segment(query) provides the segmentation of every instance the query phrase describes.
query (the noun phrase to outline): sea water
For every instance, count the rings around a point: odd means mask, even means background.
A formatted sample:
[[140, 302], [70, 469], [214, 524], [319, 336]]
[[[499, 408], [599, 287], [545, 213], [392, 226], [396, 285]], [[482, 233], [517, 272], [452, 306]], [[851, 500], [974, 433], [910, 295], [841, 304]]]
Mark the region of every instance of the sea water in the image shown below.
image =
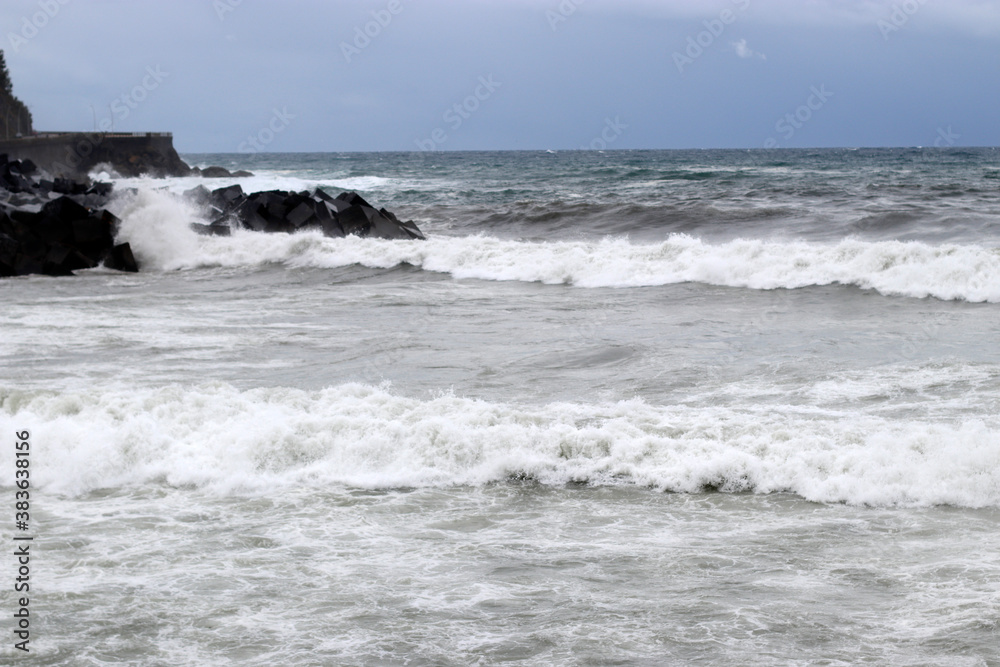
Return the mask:
[[[138, 275], [95, 269], [71, 278], [28, 277], [0, 280], [0, 430], [0, 492], [14, 508], [14, 432], [30, 430], [32, 499], [31, 662], [40, 665], [542, 665], [787, 664], [998, 665], [1000, 654], [1000, 151], [991, 149], [896, 150], [431, 153], [184, 156], [193, 164], [249, 169], [254, 177], [203, 181], [211, 188], [238, 183], [246, 190], [353, 190], [421, 226], [427, 242], [236, 232], [230, 238], [198, 237], [188, 226], [208, 215], [179, 196], [202, 179], [113, 179], [119, 194], [111, 205], [143, 269]], [[8, 619], [0, 656], [22, 657], [13, 646], [14, 557], [9, 555], [0, 603]], [[12, 509], [2, 532], [6, 545], [14, 534]]]

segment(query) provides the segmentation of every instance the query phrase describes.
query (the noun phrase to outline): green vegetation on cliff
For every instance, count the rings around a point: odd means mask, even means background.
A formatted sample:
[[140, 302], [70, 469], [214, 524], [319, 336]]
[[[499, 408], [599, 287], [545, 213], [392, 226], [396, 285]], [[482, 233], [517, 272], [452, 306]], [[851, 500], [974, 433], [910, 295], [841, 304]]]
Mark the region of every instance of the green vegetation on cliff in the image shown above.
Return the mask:
[[29, 136], [32, 132], [32, 116], [26, 105], [13, 95], [12, 84], [6, 64], [4, 54], [0, 49], [0, 134], [0, 138], [8, 139], [20, 136]]

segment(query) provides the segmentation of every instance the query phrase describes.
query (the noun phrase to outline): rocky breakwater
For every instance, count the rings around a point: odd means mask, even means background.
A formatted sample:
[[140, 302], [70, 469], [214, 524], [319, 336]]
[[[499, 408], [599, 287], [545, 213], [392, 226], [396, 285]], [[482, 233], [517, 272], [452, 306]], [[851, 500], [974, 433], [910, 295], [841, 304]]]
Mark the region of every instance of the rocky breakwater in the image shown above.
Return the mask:
[[49, 180], [36, 178], [37, 168], [30, 160], [8, 161], [7, 156], [0, 154], [0, 277], [42, 274], [53, 276], [71, 275], [76, 270], [94, 268], [101, 265], [118, 270], [134, 272], [139, 270], [128, 243], [114, 244], [120, 220], [103, 207], [111, 193], [112, 185], [105, 183], [86, 184], [64, 179]]
[[[120, 220], [105, 208], [111, 199], [113, 186], [108, 183], [85, 183], [59, 178], [47, 180], [30, 160], [8, 160], [6, 155], [0, 154], [0, 277], [40, 274], [55, 276], [71, 275], [74, 271], [102, 266], [117, 270], [135, 272], [140, 269], [128, 243], [115, 244]], [[396, 240], [425, 239], [413, 222], [400, 220], [385, 208], [377, 209], [356, 193], [346, 192], [334, 198], [319, 188], [312, 193], [274, 191], [246, 194], [238, 184], [213, 191], [201, 186], [184, 194], [202, 207], [204, 219], [213, 221], [208, 224], [192, 223], [191, 228], [202, 234], [230, 236], [234, 227], [260, 232], [289, 233], [312, 229], [321, 230], [326, 236], [338, 238], [350, 235]]]
[[424, 240], [424, 235], [412, 221], [401, 221], [397, 216], [383, 208], [377, 209], [355, 192], [345, 192], [334, 198], [319, 188], [312, 192], [269, 191], [245, 194], [239, 184], [209, 192], [203, 185], [184, 194], [207, 209], [210, 224], [193, 223], [192, 228], [201, 234], [229, 235], [234, 224], [242, 228], [259, 232], [290, 233], [310, 229], [321, 230], [327, 237], [340, 238], [350, 235], [395, 240]]

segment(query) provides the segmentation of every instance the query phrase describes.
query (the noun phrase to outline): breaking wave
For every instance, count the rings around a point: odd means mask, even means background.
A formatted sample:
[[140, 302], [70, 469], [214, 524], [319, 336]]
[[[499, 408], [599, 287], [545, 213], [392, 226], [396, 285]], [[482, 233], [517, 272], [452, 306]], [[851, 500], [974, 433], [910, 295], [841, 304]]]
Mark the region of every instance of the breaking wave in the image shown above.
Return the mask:
[[[543, 484], [637, 485], [668, 492], [790, 492], [813, 501], [885, 506], [942, 504], [971, 507], [1000, 506], [1000, 432], [996, 423], [978, 420], [947, 424], [844, 413], [810, 406], [704, 407], [650, 405], [640, 399], [604, 404], [560, 403], [530, 408], [445, 395], [423, 400], [395, 395], [386, 388], [352, 384], [312, 392], [284, 387], [241, 391], [225, 383], [190, 387], [136, 388], [64, 393], [0, 390], [0, 426], [10, 432], [31, 425], [33, 444], [32, 480], [46, 492], [74, 496], [100, 489], [191, 486], [212, 493], [250, 493], [290, 485], [378, 488], [472, 486], [526, 479]], [[13, 455], [6, 448], [0, 455], [6, 468]]]
[[975, 245], [845, 239], [835, 243], [738, 239], [714, 244], [686, 234], [674, 234], [659, 243], [639, 243], [623, 238], [577, 241], [519, 241], [483, 235], [451, 236], [430, 233], [427, 242], [391, 241], [355, 238], [329, 239], [316, 232], [280, 236], [241, 231], [228, 238], [199, 237], [189, 229], [190, 222], [199, 220], [197, 210], [166, 192], [142, 191], [120, 203], [117, 212], [124, 218], [119, 240], [128, 241], [146, 270], [176, 270], [282, 264], [292, 268], [333, 268], [357, 265], [382, 269], [407, 265], [464, 279], [535, 282], [590, 288], [622, 288], [658, 286], [688, 282], [766, 290], [840, 284], [875, 290], [882, 295], [1000, 303], [1000, 249]]

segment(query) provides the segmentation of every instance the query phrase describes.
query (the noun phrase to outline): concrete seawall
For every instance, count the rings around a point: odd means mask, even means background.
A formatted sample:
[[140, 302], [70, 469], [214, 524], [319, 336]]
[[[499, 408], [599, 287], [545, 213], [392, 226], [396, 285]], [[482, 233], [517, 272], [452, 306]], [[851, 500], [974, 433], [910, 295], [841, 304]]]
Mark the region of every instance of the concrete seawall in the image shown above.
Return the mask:
[[171, 133], [40, 133], [30, 137], [0, 141], [0, 153], [5, 153], [13, 160], [29, 159], [53, 177], [79, 178], [84, 176], [98, 164], [108, 164], [123, 176], [138, 176], [144, 174], [155, 176], [184, 176], [191, 170], [180, 158], [173, 146]]

